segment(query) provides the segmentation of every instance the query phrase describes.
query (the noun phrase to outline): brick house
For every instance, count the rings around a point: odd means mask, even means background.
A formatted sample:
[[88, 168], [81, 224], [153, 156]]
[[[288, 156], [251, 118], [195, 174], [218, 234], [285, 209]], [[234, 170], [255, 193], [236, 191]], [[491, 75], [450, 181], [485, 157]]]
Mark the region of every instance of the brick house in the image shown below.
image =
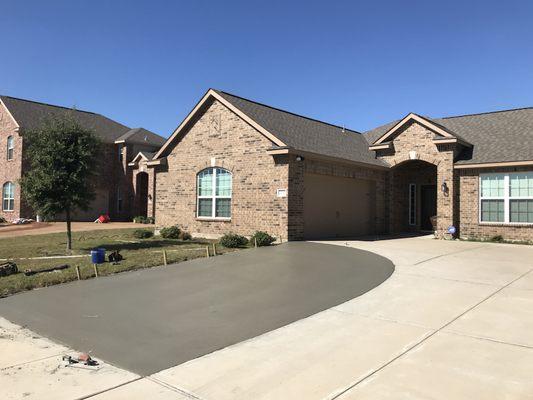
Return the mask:
[[[24, 131], [38, 127], [45, 117], [68, 112], [84, 127], [92, 130], [101, 138], [103, 145], [95, 184], [96, 197], [87, 211], [78, 211], [72, 216], [75, 220], [92, 221], [102, 214], [109, 214], [112, 220], [128, 220], [146, 209], [142, 204], [147, 202], [148, 180], [135, 180], [137, 173], [129, 164], [140, 152], [153, 152], [158, 150], [165, 141], [162, 137], [142, 128], [132, 129], [99, 114], [31, 101], [0, 95], [0, 169], [0, 182], [2, 201], [0, 216], [10, 221], [20, 217], [27, 218], [36, 218], [35, 212], [26, 204], [18, 182], [28, 168], [24, 155]], [[61, 220], [63, 216], [59, 215], [55, 218]]]
[[436, 230], [438, 236], [445, 237], [452, 225], [460, 237], [490, 237], [496, 235], [515, 240], [533, 238], [533, 108], [433, 119], [411, 113], [402, 119], [365, 133], [361, 133], [284, 111], [220, 91], [210, 89], [155, 155], [138, 156], [131, 164], [149, 171], [148, 179], [155, 183], [152, 208], [158, 226], [177, 224], [194, 234], [217, 236], [228, 231], [250, 236], [255, 230], [264, 230], [279, 237], [292, 240]]

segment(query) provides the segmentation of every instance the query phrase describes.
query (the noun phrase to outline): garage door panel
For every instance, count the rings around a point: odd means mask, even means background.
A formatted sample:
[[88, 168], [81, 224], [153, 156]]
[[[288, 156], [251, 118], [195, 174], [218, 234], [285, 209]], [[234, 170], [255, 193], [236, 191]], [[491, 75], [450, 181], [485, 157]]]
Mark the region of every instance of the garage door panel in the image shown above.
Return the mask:
[[314, 174], [306, 174], [304, 178], [305, 189], [304, 196], [304, 238], [311, 239], [333, 237], [345, 237], [365, 235], [371, 233], [375, 214], [375, 182], [371, 181]]

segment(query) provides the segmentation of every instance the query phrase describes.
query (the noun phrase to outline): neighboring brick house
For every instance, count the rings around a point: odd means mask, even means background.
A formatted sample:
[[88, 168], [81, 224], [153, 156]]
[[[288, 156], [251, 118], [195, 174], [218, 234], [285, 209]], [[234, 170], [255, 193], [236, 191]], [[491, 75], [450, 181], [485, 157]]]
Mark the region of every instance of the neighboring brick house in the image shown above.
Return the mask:
[[497, 235], [516, 240], [533, 240], [533, 108], [522, 109], [437, 119], [432, 119], [414, 114], [363, 134], [251, 101], [223, 92], [210, 89], [153, 158], [139, 155], [131, 165], [149, 172], [145, 178], [155, 183], [152, 205], [158, 227], [177, 224], [194, 234], [216, 236], [228, 232], [250, 235], [257, 230], [264, 230], [284, 239], [294, 240], [323, 237], [339, 237], [433, 230], [432, 221], [440, 238], [446, 236], [453, 225], [457, 235], [464, 237], [489, 237]]
[[[128, 165], [140, 151], [151, 152], [157, 151], [165, 141], [162, 137], [141, 128], [132, 129], [101, 115], [85, 111], [71, 110], [67, 108], [0, 95], [0, 178], [0, 185], [2, 200], [0, 215], [9, 221], [19, 218], [36, 218], [35, 213], [26, 203], [20, 189], [19, 180], [29, 168], [24, 156], [24, 131], [38, 127], [47, 116], [63, 114], [68, 112], [84, 127], [92, 130], [101, 138], [103, 145], [98, 167], [97, 176], [95, 183], [96, 197], [87, 211], [78, 210], [73, 216], [74, 220], [92, 221], [102, 214], [109, 214], [112, 220], [130, 220], [139, 210], [135, 208], [139, 196], [134, 176], [136, 171]], [[55, 219], [62, 220], [62, 215], [57, 215]]]

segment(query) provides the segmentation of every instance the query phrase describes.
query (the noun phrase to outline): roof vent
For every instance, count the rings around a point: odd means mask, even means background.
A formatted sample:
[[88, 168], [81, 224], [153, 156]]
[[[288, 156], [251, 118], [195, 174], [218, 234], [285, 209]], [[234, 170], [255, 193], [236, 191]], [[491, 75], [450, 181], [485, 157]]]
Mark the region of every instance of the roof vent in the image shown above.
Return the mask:
[[345, 127], [343, 124], [342, 129], [342, 133], [345, 133], [346, 129], [345, 131]]

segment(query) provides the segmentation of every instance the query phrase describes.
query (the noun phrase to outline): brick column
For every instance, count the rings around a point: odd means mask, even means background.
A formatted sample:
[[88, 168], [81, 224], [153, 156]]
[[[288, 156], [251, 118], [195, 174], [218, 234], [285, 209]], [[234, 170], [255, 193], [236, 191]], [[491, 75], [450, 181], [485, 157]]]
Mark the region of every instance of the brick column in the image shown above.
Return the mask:
[[[455, 184], [453, 166], [453, 152], [443, 152], [443, 156], [437, 167], [437, 233], [439, 238], [444, 238], [446, 235], [448, 227], [454, 224], [454, 196]], [[445, 182], [448, 188], [447, 192], [442, 192], [441, 185]]]

